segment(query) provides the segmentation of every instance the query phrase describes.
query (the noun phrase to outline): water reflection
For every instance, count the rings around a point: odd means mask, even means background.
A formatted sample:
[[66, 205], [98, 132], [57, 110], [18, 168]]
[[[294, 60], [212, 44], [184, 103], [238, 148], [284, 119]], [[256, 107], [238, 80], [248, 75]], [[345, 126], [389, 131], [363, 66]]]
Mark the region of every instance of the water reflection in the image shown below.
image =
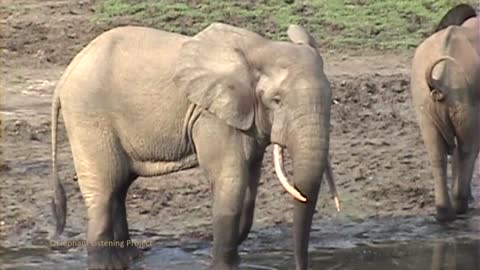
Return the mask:
[[[473, 238], [469, 237], [445, 239], [427, 239], [402, 242], [364, 243], [351, 248], [339, 248], [319, 249], [310, 253], [311, 269], [344, 270], [480, 270], [480, 238]], [[0, 269], [30, 270], [57, 269], [86, 269], [86, 250], [77, 249], [66, 252], [53, 251], [47, 248], [11, 249], [0, 248]], [[185, 270], [189, 269], [204, 270], [208, 269], [210, 261], [208, 248], [197, 246], [197, 248], [184, 249], [177, 247], [154, 247], [146, 253], [144, 258], [132, 265], [131, 269], [144, 269]], [[293, 268], [293, 260], [290, 250], [264, 252], [250, 251], [241, 254], [244, 259], [241, 269], [287, 270]]]
[[311, 269], [325, 269], [332, 270], [336, 269], [353, 270], [381, 270], [386, 269], [397, 270], [417, 270], [421, 269], [440, 270], [480, 270], [480, 240], [462, 239], [455, 240], [435, 240], [427, 242], [423, 241], [416, 241], [399, 244], [383, 244], [359, 246], [351, 249], [337, 250], [330, 256], [326, 256], [320, 251], [313, 256], [314, 264]]
[[[399, 243], [365, 244], [353, 248], [335, 249], [325, 249], [314, 251], [311, 255], [311, 269], [342, 270], [469, 270], [480, 270], [480, 239], [458, 239], [444, 240], [437, 239], [433, 240], [413, 241]], [[142, 264], [143, 269], [168, 269], [172, 270], [195, 269], [208, 269], [208, 251], [204, 250], [196, 255], [187, 254], [177, 250], [169, 250], [168, 255], [163, 251], [156, 250], [149, 254]], [[241, 269], [287, 270], [293, 269], [291, 252], [248, 253], [244, 255], [244, 262]], [[177, 258], [172, 261], [164, 258]]]
[[480, 270], [480, 241], [478, 240], [464, 243], [455, 243], [439, 242], [434, 244], [432, 259], [431, 270], [458, 270], [462, 269], [469, 270], [467, 269]]
[[[420, 270], [480, 270], [480, 239], [464, 239], [412, 241], [401, 243], [364, 244], [353, 248], [323, 249], [311, 253], [311, 269], [341, 270]], [[85, 269], [85, 263], [86, 258], [84, 252], [78, 251], [66, 254], [55, 254], [45, 249], [6, 250], [0, 248], [0, 269], [19, 269], [23, 270], [32, 269], [38, 270], [45, 269]], [[208, 269], [209, 260], [208, 249], [190, 250], [186, 251], [179, 248], [154, 248], [145, 254], [144, 258], [133, 265], [131, 269], [162, 269], [175, 270], [198, 269]], [[264, 253], [250, 252], [243, 255], [244, 259], [241, 269], [268, 269], [283, 270], [292, 269], [292, 264], [293, 259], [290, 252], [277, 251]]]

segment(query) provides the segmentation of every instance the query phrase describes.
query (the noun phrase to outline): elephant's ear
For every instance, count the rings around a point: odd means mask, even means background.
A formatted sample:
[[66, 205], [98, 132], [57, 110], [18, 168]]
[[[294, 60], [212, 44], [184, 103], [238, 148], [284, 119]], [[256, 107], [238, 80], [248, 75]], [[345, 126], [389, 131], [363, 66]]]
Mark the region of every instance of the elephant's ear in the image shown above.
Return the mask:
[[291, 41], [298, 44], [305, 44], [310, 46], [313, 48], [318, 49], [319, 45], [313, 37], [302, 27], [298, 25], [290, 25], [287, 31], [287, 34]]
[[[245, 30], [223, 24], [215, 23], [184, 43], [182, 47], [173, 80], [180, 91], [192, 102], [212, 113], [233, 127], [243, 130], [247, 130], [252, 126], [254, 118], [254, 81], [247, 61], [243, 52], [241, 39], [244, 38], [241, 32]], [[236, 43], [234, 39], [239, 39]]]

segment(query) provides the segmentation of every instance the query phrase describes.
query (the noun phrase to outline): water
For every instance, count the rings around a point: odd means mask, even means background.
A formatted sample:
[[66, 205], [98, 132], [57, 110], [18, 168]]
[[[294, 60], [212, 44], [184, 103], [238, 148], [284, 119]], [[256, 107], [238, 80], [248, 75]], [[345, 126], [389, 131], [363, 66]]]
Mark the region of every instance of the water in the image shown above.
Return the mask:
[[[363, 221], [327, 220], [313, 228], [310, 258], [311, 269], [344, 270], [396, 270], [480, 270], [480, 213], [475, 213], [470, 216], [447, 225], [438, 224], [430, 217], [409, 217], [373, 218]], [[278, 227], [255, 233], [255, 239], [248, 240], [243, 247], [241, 254], [243, 261], [240, 269], [279, 270], [293, 269], [293, 260], [288, 229], [279, 229]], [[0, 269], [30, 270], [51, 269], [86, 269], [86, 252], [84, 248], [71, 249], [67, 251], [52, 251], [48, 247], [39, 245], [31, 248], [6, 249], [0, 247]], [[132, 265], [131, 269], [158, 269], [173, 270], [208, 269], [209, 261], [210, 243], [197, 243], [166, 247], [160, 243], [144, 253], [145, 257]]]
[[[353, 248], [341, 249], [320, 249], [311, 253], [311, 269], [342, 270], [421, 270], [425, 269], [434, 270], [480, 270], [480, 239], [464, 239], [444, 240], [436, 239], [428, 241], [411, 241], [399, 243], [395, 243], [368, 245], [361, 245]], [[142, 265], [146, 269], [167, 269], [176, 270], [199, 269], [208, 269], [208, 259], [204, 256], [196, 256], [173, 250], [165, 251], [154, 251], [147, 255], [146, 259]], [[241, 269], [289, 270], [293, 268], [291, 252], [279, 251], [275, 252], [266, 252], [255, 254], [245, 254]], [[169, 254], [168, 258], [173, 259], [170, 263], [165, 263], [166, 254]]]
[[[444, 240], [437, 239], [430, 241], [412, 241], [399, 243], [364, 245], [346, 249], [330, 249], [318, 250], [311, 253], [311, 269], [319, 269], [334, 270], [338, 269], [349, 270], [382, 270], [386, 269], [393, 270], [417, 270], [421, 269], [438, 270], [480, 270], [480, 239], [466, 239]], [[35, 269], [86, 269], [85, 256], [78, 254], [67, 255], [63, 254], [51, 254], [45, 250], [25, 249], [26, 250], [9, 251], [1, 250], [2, 269], [16, 269], [20, 270]], [[177, 270], [208, 269], [208, 256], [205, 252], [195, 253], [188, 252], [178, 248], [157, 248], [147, 252], [142, 260], [133, 265], [132, 269], [154, 269]], [[283, 270], [292, 269], [292, 258], [289, 252], [265, 252], [252, 255], [244, 255], [244, 260], [241, 269], [270, 269]]]

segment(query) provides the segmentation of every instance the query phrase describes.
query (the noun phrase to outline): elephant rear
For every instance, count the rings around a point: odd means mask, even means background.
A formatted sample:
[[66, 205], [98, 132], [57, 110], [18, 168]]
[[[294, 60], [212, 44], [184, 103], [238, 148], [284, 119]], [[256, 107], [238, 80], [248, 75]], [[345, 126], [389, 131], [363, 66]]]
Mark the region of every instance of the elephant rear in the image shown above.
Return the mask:
[[[471, 196], [470, 185], [474, 162], [480, 147], [480, 141], [478, 134], [480, 127], [480, 73], [480, 56], [478, 48], [479, 33], [477, 27], [472, 27], [478, 19], [472, 18], [473, 8], [465, 5], [460, 5], [451, 9], [442, 19], [437, 28], [438, 30], [419, 45], [415, 52], [412, 64], [411, 79], [411, 90], [418, 121], [422, 135], [429, 157], [435, 182], [435, 202], [437, 210], [437, 221], [450, 221], [456, 218], [456, 214], [462, 214], [468, 210], [468, 201]], [[448, 155], [453, 155], [452, 167], [453, 183], [452, 193], [453, 205], [450, 199], [447, 184], [447, 177], [446, 172]]]
[[[104, 33], [91, 42], [74, 60], [65, 74], [63, 86], [58, 89], [64, 113], [71, 121], [65, 120], [68, 130], [74, 130], [78, 125], [76, 118], [80, 120], [93, 119], [106, 128], [114, 130], [123, 148], [132, 159], [140, 161], [174, 160], [191, 150], [185, 143], [183, 137], [176, 135], [182, 133], [183, 121], [191, 103], [176, 89], [171, 80], [174, 75], [178, 52], [183, 44], [189, 37], [145, 27], [120, 27]], [[172, 147], [167, 151], [172, 155], [165, 155], [163, 147]], [[142, 136], [138, 136], [141, 130]], [[180, 149], [175, 145], [181, 145]]]
[[[56, 235], [61, 234], [65, 226], [66, 214], [66, 198], [64, 189], [58, 177], [57, 170], [57, 131], [58, 119], [61, 111], [66, 128], [72, 151], [80, 152], [88, 142], [85, 138], [89, 137], [93, 129], [117, 131], [117, 134], [103, 141], [108, 144], [121, 144], [121, 151], [125, 159], [132, 159], [136, 152], [147, 160], [156, 153], [148, 153], [151, 142], [144, 143], [148, 136], [140, 139], [136, 133], [147, 119], [149, 128], [155, 113], [149, 116], [145, 115], [145, 111], [150, 113], [159, 111], [162, 106], [152, 104], [150, 100], [154, 99], [160, 89], [166, 89], [169, 85], [163, 85], [159, 82], [172, 75], [173, 58], [176, 56], [175, 51], [188, 37], [149, 28], [139, 27], [119, 27], [106, 32], [100, 35], [92, 41], [74, 57], [59, 81], [53, 95], [52, 106], [52, 166], [54, 178], [53, 187], [55, 191], [55, 195], [52, 201], [52, 210], [57, 224]], [[159, 98], [170, 104], [175, 104], [186, 111], [188, 104], [177, 95], [173, 94], [166, 98]], [[170, 128], [174, 130], [181, 128], [182, 123], [165, 123], [165, 129]], [[104, 136], [109, 136], [104, 133], [91, 138], [91, 147]], [[137, 101], [133, 100], [132, 95], [140, 95], [144, 99]], [[140, 144], [146, 149], [131, 149]], [[155, 137], [155, 129], [149, 138]], [[131, 156], [126, 155], [126, 151], [130, 151]], [[136, 83], [143, 80], [143, 84]]]
[[110, 30], [98, 36], [83, 49], [72, 61], [67, 68], [58, 85], [56, 91], [63, 104], [69, 103], [69, 108], [75, 111], [75, 107], [80, 107], [84, 110], [88, 108], [94, 111], [104, 111], [116, 109], [108, 98], [117, 99], [119, 94], [125, 94], [120, 91], [136, 91], [140, 94], [152, 94], [148, 92], [165, 86], [157, 83], [172, 75], [174, 71], [172, 65], [175, 61], [176, 53], [183, 43], [189, 37], [150, 28], [131, 26], [125, 26]]

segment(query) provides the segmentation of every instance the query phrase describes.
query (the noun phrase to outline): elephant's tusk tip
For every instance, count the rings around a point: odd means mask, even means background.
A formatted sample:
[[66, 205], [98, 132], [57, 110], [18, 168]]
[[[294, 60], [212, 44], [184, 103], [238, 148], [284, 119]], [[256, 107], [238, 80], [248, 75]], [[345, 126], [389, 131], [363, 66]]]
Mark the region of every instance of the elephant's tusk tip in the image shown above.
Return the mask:
[[334, 199], [337, 211], [338, 212], [340, 212], [340, 204], [339, 200], [337, 196], [335, 196]]
[[288, 193], [292, 196], [297, 200], [301, 202], [305, 202], [307, 201], [306, 197], [305, 197], [295, 188], [285, 183], [284, 187]]
[[307, 202], [307, 199], [297, 190], [295, 189], [288, 192], [297, 200], [301, 202]]
[[307, 202], [307, 199], [304, 197], [300, 195], [299, 197], [296, 197], [296, 199], [302, 202]]

